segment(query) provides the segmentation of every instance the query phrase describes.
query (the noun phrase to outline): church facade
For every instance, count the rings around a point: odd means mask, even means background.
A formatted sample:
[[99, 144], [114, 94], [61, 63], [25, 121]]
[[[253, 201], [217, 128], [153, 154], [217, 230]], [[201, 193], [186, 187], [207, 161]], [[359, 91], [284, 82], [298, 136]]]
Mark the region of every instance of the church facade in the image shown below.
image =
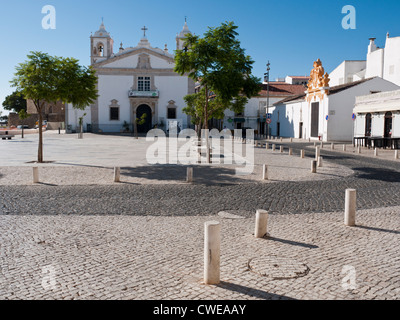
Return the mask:
[[[67, 106], [66, 122], [68, 132], [78, 131], [79, 118], [83, 120], [84, 130], [96, 133], [101, 132], [115, 133], [124, 132], [133, 132], [137, 119], [142, 121], [136, 125], [138, 133], [146, 133], [155, 127], [168, 131], [172, 126], [182, 129], [190, 127], [190, 118], [181, 111], [185, 107], [184, 96], [195, 92], [195, 82], [186, 76], [182, 76], [174, 72], [174, 55], [170, 53], [166, 44], [164, 49], [152, 47], [146, 36], [147, 27], [142, 28], [143, 36], [137, 46], [124, 48], [122, 42], [118, 52], [114, 53], [114, 43], [110, 34], [102, 23], [99, 30], [90, 37], [91, 65], [96, 71], [98, 78], [97, 86], [99, 97], [94, 103], [83, 111], [74, 109], [72, 105]], [[183, 29], [176, 37], [176, 49], [182, 49], [183, 40], [190, 31], [186, 22]]]

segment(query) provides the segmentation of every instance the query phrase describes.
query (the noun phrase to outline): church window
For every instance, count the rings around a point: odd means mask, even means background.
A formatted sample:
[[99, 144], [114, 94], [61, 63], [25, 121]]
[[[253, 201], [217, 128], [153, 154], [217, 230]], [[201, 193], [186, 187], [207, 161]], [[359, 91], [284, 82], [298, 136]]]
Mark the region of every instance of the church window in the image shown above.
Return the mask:
[[119, 120], [119, 107], [110, 107], [110, 120]]
[[151, 78], [149, 77], [138, 77], [138, 91], [150, 91], [151, 89]]
[[120, 117], [120, 107], [117, 100], [113, 99], [111, 102], [111, 105], [109, 106], [110, 114], [110, 120], [113, 121], [118, 121]]

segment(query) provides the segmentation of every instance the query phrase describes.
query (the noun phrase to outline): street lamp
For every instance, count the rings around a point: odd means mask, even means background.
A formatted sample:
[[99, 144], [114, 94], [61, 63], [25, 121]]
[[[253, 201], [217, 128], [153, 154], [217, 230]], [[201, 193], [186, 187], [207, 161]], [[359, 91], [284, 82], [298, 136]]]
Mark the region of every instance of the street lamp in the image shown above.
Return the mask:
[[[267, 118], [268, 120], [269, 108], [269, 85], [270, 67], [270, 63], [268, 60], [267, 67], [267, 72], [264, 74], [265, 78], [264, 80], [267, 82], [267, 114]], [[267, 137], [269, 137], [269, 124], [267, 121]]]

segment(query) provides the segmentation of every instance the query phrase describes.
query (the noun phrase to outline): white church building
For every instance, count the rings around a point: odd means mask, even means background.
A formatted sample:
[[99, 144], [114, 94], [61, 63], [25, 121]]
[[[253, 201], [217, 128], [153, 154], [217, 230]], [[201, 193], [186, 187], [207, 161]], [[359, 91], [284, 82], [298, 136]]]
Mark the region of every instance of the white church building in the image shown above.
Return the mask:
[[[171, 126], [179, 126], [180, 130], [190, 126], [190, 118], [181, 111], [186, 106], [183, 97], [194, 92], [195, 88], [195, 82], [186, 76], [181, 76], [174, 72], [174, 55], [170, 53], [166, 44], [164, 49], [151, 46], [146, 35], [147, 27], [142, 28], [143, 36], [135, 47], [124, 48], [122, 42], [118, 52], [114, 52], [113, 39], [102, 22], [99, 30], [90, 36], [91, 65], [96, 71], [98, 78], [98, 99], [84, 111], [74, 109], [72, 105], [67, 105], [66, 116], [66, 124], [67, 132], [78, 131], [79, 118], [83, 119], [84, 130], [96, 133], [101, 132], [117, 133], [125, 131], [132, 131], [137, 118], [145, 119], [145, 123], [137, 126], [138, 133], [145, 133], [155, 127], [168, 131]], [[182, 49], [184, 38], [190, 31], [186, 22], [183, 29], [176, 37], [176, 49]]]

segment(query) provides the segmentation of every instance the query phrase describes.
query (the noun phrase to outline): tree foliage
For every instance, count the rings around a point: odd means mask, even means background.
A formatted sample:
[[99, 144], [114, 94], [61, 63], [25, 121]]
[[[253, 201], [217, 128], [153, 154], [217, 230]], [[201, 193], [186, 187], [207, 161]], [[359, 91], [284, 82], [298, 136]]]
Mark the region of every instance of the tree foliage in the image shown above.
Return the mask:
[[71, 58], [54, 57], [42, 52], [31, 52], [28, 56], [28, 60], [22, 63], [17, 66], [15, 75], [11, 83], [24, 98], [32, 100], [37, 110], [39, 117], [39, 139], [38, 162], [43, 162], [43, 158], [42, 111], [45, 103], [55, 103], [59, 101], [73, 104], [74, 108], [83, 109], [95, 101], [98, 93], [96, 88], [97, 82], [97, 77], [94, 70], [90, 67], [88, 68], [79, 65], [78, 60]]
[[2, 104], [3, 108], [6, 110], [18, 113], [22, 110], [28, 111], [27, 110], [27, 104], [26, 100], [23, 95], [19, 92], [18, 91], [14, 91], [14, 92], [6, 97]]
[[[188, 76], [199, 83], [202, 89], [199, 93], [187, 96], [185, 99], [189, 106], [185, 110], [190, 114], [201, 118], [204, 124], [204, 128], [208, 129], [208, 119], [212, 117], [220, 119], [223, 118], [223, 112], [229, 108], [241, 112], [246, 104], [248, 99], [258, 94], [260, 87], [261, 80], [253, 76], [251, 73], [254, 62], [251, 57], [245, 54], [245, 50], [241, 47], [240, 42], [237, 38], [238, 34], [237, 29], [233, 22], [224, 22], [220, 27], [214, 28], [209, 27], [203, 38], [196, 35], [188, 34], [185, 39], [185, 49], [176, 51], [175, 66], [175, 71], [181, 75], [188, 74]], [[210, 99], [210, 91], [214, 94], [215, 98]], [[204, 111], [199, 111], [201, 103]], [[195, 104], [196, 108], [192, 109]]]

